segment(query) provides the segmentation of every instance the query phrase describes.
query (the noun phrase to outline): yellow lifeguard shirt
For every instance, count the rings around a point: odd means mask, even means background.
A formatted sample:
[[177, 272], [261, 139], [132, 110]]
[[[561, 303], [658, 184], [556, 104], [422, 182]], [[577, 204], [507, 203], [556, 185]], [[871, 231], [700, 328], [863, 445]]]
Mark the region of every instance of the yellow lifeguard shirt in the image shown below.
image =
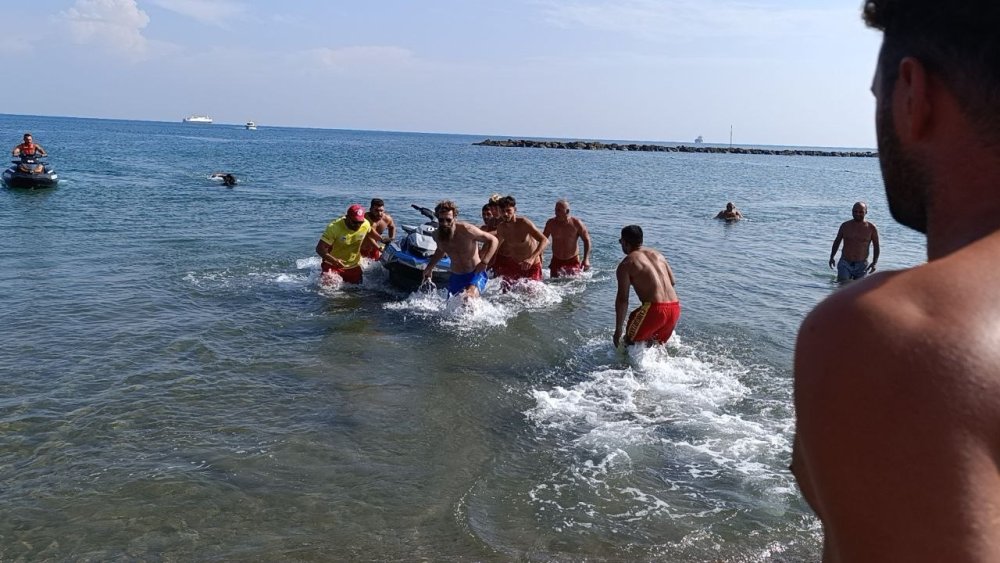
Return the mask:
[[341, 217], [328, 225], [320, 240], [332, 246], [328, 254], [344, 263], [345, 268], [351, 268], [357, 266], [361, 259], [360, 250], [362, 242], [371, 229], [371, 223], [366, 219], [357, 230], [353, 231], [346, 226], [345, 218]]

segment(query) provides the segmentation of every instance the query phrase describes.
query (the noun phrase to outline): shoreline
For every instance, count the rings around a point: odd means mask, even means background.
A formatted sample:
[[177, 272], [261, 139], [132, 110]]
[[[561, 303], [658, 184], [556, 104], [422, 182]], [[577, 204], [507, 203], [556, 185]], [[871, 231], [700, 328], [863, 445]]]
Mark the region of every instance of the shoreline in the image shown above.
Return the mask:
[[734, 147], [671, 145], [603, 143], [596, 141], [539, 141], [519, 139], [495, 140], [487, 139], [473, 144], [477, 146], [566, 149], [571, 150], [606, 150], [652, 152], [672, 152], [695, 153], [769, 155], [784, 156], [810, 156], [833, 157], [872, 158], [879, 156], [877, 151], [831, 151], [808, 149], [771, 149]]

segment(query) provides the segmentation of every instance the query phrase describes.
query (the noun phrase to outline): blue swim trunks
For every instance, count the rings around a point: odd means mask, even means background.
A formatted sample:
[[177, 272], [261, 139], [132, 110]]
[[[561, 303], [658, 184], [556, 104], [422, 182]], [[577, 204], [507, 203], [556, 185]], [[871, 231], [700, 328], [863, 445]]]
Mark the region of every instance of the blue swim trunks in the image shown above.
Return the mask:
[[837, 277], [840, 282], [861, 279], [867, 275], [867, 269], [870, 264], [866, 261], [848, 261], [841, 258], [837, 264]]
[[485, 289], [488, 279], [487, 275], [483, 272], [477, 272], [473, 271], [465, 274], [461, 274], [451, 273], [449, 280], [449, 285], [448, 290], [450, 295], [454, 295], [463, 292], [467, 288], [471, 286], [476, 286], [478, 290], [481, 294]]

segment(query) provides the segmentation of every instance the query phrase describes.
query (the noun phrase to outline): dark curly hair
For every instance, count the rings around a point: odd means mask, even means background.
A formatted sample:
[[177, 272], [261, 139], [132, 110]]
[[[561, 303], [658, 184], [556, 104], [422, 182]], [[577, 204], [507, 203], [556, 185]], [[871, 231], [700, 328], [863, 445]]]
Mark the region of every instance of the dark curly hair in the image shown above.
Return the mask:
[[957, 98], [966, 114], [979, 128], [981, 135], [1000, 141], [1000, 3], [996, 0], [962, 0], [951, 2], [940, 0], [864, 0], [863, 18], [870, 27], [883, 31], [884, 38], [879, 60], [882, 92], [891, 92], [898, 75], [899, 62], [905, 57], [913, 57], [921, 61], [928, 71], [942, 79]]
[[435, 216], [444, 212], [451, 211], [456, 218], [459, 213], [458, 207], [453, 201], [449, 200], [442, 200], [436, 205], [435, 210]]

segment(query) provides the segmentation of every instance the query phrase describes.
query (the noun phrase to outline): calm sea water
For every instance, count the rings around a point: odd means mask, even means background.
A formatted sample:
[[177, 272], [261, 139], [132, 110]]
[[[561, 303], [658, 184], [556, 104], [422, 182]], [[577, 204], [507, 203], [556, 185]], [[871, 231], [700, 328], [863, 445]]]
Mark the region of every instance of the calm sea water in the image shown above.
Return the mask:
[[[6, 339], [0, 357], [0, 559], [293, 559], [795, 561], [819, 558], [820, 530], [788, 472], [793, 427], [791, 362], [796, 328], [811, 306], [836, 289], [826, 262], [835, 233], [856, 200], [867, 200], [882, 237], [882, 268], [908, 267], [924, 260], [924, 241], [890, 221], [875, 159], [531, 150], [471, 146], [482, 137], [185, 124], [0, 116], [0, 135], [12, 148], [26, 129], [48, 150], [63, 182], [50, 192], [0, 191], [0, 321]], [[494, 192], [516, 195], [520, 213], [541, 225], [562, 196], [591, 230], [595, 245], [592, 274], [500, 295], [494, 290], [476, 307], [455, 310], [439, 295], [407, 296], [389, 288], [380, 265], [370, 264], [362, 287], [320, 288], [314, 246], [325, 225], [352, 203], [382, 197], [399, 224], [421, 222], [407, 206], [454, 198], [466, 218], [477, 219], [479, 207]], [[675, 271], [684, 314], [668, 349], [622, 354], [611, 345], [618, 230], [631, 222], [644, 226], [648, 244], [666, 253]], [[731, 199], [745, 212], [746, 221], [726, 225], [711, 218]], [[228, 190], [206, 178], [219, 169], [239, 176], [238, 187]]]

